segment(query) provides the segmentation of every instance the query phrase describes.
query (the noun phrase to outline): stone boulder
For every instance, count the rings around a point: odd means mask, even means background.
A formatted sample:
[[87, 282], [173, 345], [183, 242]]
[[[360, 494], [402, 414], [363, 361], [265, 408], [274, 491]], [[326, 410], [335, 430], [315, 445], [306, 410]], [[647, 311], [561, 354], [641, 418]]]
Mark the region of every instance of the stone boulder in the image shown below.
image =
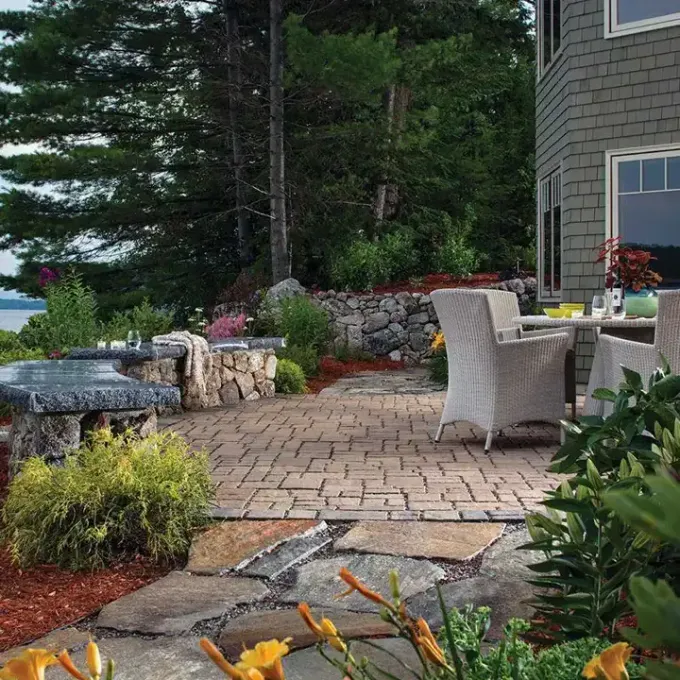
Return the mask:
[[279, 303], [284, 300], [299, 295], [303, 295], [306, 293], [306, 289], [294, 278], [289, 278], [280, 282], [269, 288], [264, 299], [271, 302]]

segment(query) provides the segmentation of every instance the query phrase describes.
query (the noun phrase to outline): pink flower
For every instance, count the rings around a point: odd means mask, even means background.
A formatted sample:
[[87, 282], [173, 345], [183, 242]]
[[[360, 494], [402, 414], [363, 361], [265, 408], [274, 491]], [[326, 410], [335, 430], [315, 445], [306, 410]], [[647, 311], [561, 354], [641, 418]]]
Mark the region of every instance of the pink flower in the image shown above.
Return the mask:
[[40, 287], [44, 287], [58, 280], [59, 276], [58, 272], [47, 267], [41, 267], [39, 274], [39, 283]]
[[229, 316], [224, 316], [219, 318], [212, 324], [206, 328], [206, 333], [209, 338], [214, 340], [234, 337], [242, 335], [246, 325], [246, 315], [242, 313], [235, 317]]

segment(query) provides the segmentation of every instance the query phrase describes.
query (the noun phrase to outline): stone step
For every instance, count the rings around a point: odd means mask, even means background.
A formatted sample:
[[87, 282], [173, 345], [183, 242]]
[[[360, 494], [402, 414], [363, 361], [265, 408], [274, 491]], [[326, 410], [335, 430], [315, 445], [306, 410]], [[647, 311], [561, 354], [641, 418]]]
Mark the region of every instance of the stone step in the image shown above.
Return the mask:
[[272, 580], [311, 556], [333, 541], [328, 531], [316, 531], [311, 533], [290, 539], [270, 552], [262, 554], [244, 568], [241, 572], [247, 575], [263, 577]]

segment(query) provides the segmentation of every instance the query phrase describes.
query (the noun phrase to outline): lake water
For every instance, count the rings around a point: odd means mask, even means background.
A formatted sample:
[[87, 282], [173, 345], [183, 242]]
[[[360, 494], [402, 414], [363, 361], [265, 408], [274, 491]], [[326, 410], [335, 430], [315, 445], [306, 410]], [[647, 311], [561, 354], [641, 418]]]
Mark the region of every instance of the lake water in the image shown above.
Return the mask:
[[19, 331], [31, 316], [35, 314], [42, 313], [42, 310], [38, 310], [0, 309], [0, 330]]

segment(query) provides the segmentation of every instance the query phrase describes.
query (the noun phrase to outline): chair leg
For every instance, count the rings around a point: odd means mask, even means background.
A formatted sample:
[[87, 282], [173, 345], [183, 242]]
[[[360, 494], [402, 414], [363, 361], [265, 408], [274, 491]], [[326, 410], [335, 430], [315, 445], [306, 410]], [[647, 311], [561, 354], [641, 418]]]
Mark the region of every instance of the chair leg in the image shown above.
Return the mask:
[[573, 421], [576, 421], [577, 417], [577, 406], [576, 401], [573, 401], [571, 405], [571, 417]]
[[492, 431], [488, 431], [485, 444], [484, 450], [488, 453], [490, 449], [492, 442], [494, 434]]
[[441, 440], [445, 425], [444, 424], [440, 424], [436, 433], [434, 441], [438, 444]]

